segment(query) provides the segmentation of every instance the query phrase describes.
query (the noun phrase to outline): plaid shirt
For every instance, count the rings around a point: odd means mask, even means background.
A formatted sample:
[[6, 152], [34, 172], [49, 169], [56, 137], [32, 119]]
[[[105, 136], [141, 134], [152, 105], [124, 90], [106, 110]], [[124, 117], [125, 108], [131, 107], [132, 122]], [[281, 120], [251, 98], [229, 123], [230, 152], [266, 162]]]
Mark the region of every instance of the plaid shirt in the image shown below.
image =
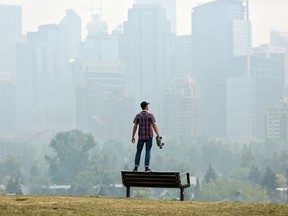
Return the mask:
[[133, 123], [139, 125], [138, 134], [140, 140], [147, 140], [153, 137], [153, 130], [152, 125], [155, 121], [155, 119], [152, 113], [150, 113], [147, 111], [143, 111], [141, 112], [135, 116]]

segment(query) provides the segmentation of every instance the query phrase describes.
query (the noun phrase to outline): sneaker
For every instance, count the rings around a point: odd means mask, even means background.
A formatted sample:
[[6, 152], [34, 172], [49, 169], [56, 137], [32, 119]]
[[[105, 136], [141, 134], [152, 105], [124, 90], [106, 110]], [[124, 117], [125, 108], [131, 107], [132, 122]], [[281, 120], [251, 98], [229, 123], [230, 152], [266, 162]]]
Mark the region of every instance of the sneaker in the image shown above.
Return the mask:
[[135, 166], [133, 170], [133, 172], [137, 172], [138, 171], [138, 167]]
[[154, 170], [149, 169], [149, 167], [146, 167], [145, 170], [145, 172], [152, 172]]

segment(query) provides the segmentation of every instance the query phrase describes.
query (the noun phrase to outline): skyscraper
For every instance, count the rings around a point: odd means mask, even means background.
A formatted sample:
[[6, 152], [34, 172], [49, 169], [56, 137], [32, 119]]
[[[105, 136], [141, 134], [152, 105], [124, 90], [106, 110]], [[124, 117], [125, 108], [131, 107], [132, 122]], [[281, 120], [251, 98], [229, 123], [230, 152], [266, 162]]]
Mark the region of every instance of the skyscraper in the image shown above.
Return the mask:
[[192, 73], [191, 54], [192, 56], [191, 39], [191, 35], [178, 35], [180, 36], [176, 36], [176, 56], [175, 67], [176, 75], [177, 77], [186, 76]]
[[[81, 43], [79, 58], [72, 64], [79, 67], [73, 67], [72, 73], [77, 73], [80, 78], [81, 82], [76, 83], [76, 99], [75, 103], [76, 113], [76, 127], [83, 130], [88, 131], [98, 138], [96, 140], [104, 141], [108, 139], [122, 140], [126, 140], [130, 133], [130, 124], [133, 117], [135, 100], [130, 95], [126, 95], [124, 90], [125, 84], [124, 68], [123, 64], [119, 59], [119, 35], [115, 33], [109, 34], [106, 22], [102, 18], [101, 14], [92, 14], [92, 18], [87, 27], [88, 33], [86, 40]], [[120, 115], [113, 115], [118, 112]]]
[[[70, 116], [70, 120], [58, 125], [62, 127], [66, 123], [67, 128], [71, 128], [71, 118], [72, 112], [74, 91], [72, 88], [69, 64], [69, 59], [74, 58], [78, 53], [78, 49], [81, 39], [81, 19], [73, 10], [67, 10], [66, 15], [59, 24], [40, 25], [37, 32], [31, 32], [27, 33], [27, 39], [26, 43], [18, 44], [17, 49], [17, 61], [16, 80], [17, 110], [20, 130], [33, 128], [41, 130], [45, 128], [45, 123], [42, 119], [47, 119], [46, 129], [57, 126], [57, 119], [53, 116], [66, 115], [61, 119], [67, 119], [65, 116]], [[52, 127], [51, 119], [56, 119]], [[37, 128], [39, 124], [41, 127]]]
[[15, 71], [15, 67], [16, 43], [21, 42], [22, 32], [22, 10], [21, 6], [16, 6], [0, 5], [0, 33], [1, 31], [0, 38], [0, 73], [9, 73], [13, 76]]
[[11, 79], [11, 76], [0, 76], [0, 134], [11, 134], [15, 133], [16, 107], [15, 85], [13, 85], [13, 83]]
[[81, 44], [80, 49], [80, 53], [79, 58], [85, 61], [100, 62], [114, 62], [119, 61], [119, 35], [115, 34], [108, 34], [108, 26], [106, 22], [102, 18], [101, 13], [92, 14], [91, 19], [87, 26], [88, 34], [85, 40]]
[[64, 62], [61, 65], [61, 69], [67, 71], [67, 68], [69, 68], [69, 59], [78, 57], [79, 53], [79, 47], [80, 43], [82, 40], [81, 28], [82, 24], [80, 16], [74, 11], [74, 10], [70, 9], [65, 11], [67, 12], [66, 13], [64, 17], [57, 26], [58, 30], [59, 37], [60, 57], [61, 57], [60, 62]]
[[196, 82], [189, 76], [183, 76], [172, 81], [166, 88], [164, 93], [162, 110], [163, 128], [163, 134], [166, 136], [170, 136], [175, 138], [188, 137], [196, 137], [201, 134], [200, 111], [200, 95], [199, 88]]
[[250, 70], [248, 75], [247, 72], [247, 56], [239, 56], [231, 58], [227, 67], [230, 73], [227, 79], [227, 116], [226, 120], [227, 124], [227, 136], [236, 138], [249, 139], [257, 138], [263, 139], [265, 136], [265, 116], [268, 111], [275, 103], [279, 101], [283, 94], [284, 88], [284, 68], [283, 70], [284, 57], [282, 63], [270, 57], [264, 56], [259, 54], [250, 56]]
[[128, 14], [128, 19], [124, 24], [124, 31], [121, 40], [121, 50], [120, 48], [121, 57], [125, 63], [127, 86], [128, 91], [135, 96], [137, 102], [141, 102], [142, 100], [146, 100], [153, 104], [154, 112], [157, 113], [160, 105], [161, 94], [163, 94], [164, 86], [174, 76], [175, 62], [174, 52], [175, 46], [175, 35], [171, 33], [168, 20], [165, 15], [165, 10], [157, 4], [134, 4], [132, 9], [129, 9]]
[[171, 32], [176, 34], [177, 28], [177, 24], [176, 7], [176, 0], [134, 0], [135, 4], [157, 4], [162, 5], [160, 6], [166, 10], [166, 15], [167, 19], [170, 23], [171, 28]]
[[249, 28], [249, 20], [246, 19], [246, 7], [242, 0], [216, 0], [194, 7], [192, 13], [192, 76], [199, 85], [201, 94], [201, 110], [203, 126], [203, 133], [207, 135], [215, 137], [224, 136], [226, 128], [225, 122], [226, 112], [226, 63], [230, 57], [240, 55], [246, 55], [251, 46], [251, 40]]
[[286, 49], [285, 62], [285, 86], [288, 86], [288, 32], [284, 32], [272, 31], [270, 34], [270, 40], [271, 44], [277, 47], [282, 47]]
[[273, 106], [269, 108], [268, 112], [266, 114], [266, 138], [275, 140], [280, 141], [281, 144], [285, 144], [286, 147], [288, 140], [288, 103], [287, 92], [286, 95], [277, 103]]
[[21, 6], [2, 5], [1, 3], [0, 8], [0, 105], [0, 134], [8, 134], [15, 133], [16, 127], [15, 128], [16, 112], [16, 101], [14, 80], [15, 78], [15, 68], [16, 48], [16, 44], [22, 40], [22, 10]]

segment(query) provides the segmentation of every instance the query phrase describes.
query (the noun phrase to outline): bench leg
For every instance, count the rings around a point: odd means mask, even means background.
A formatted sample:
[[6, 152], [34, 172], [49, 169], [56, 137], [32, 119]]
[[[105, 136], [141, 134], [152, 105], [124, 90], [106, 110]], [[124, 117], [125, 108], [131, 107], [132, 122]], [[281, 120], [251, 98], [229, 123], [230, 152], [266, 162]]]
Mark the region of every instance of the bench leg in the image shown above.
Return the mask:
[[130, 197], [130, 187], [127, 187], [126, 190], [126, 197]]
[[184, 188], [180, 188], [180, 201], [184, 201]]

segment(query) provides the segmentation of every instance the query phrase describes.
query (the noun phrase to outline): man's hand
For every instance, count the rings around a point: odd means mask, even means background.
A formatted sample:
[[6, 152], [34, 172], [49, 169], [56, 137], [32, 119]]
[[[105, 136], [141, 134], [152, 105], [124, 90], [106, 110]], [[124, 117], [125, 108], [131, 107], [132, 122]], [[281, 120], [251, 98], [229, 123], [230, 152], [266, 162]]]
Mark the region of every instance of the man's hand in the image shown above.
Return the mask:
[[135, 134], [137, 130], [138, 124], [135, 123], [133, 127], [132, 133], [132, 137], [131, 141], [134, 145], [135, 141]]

